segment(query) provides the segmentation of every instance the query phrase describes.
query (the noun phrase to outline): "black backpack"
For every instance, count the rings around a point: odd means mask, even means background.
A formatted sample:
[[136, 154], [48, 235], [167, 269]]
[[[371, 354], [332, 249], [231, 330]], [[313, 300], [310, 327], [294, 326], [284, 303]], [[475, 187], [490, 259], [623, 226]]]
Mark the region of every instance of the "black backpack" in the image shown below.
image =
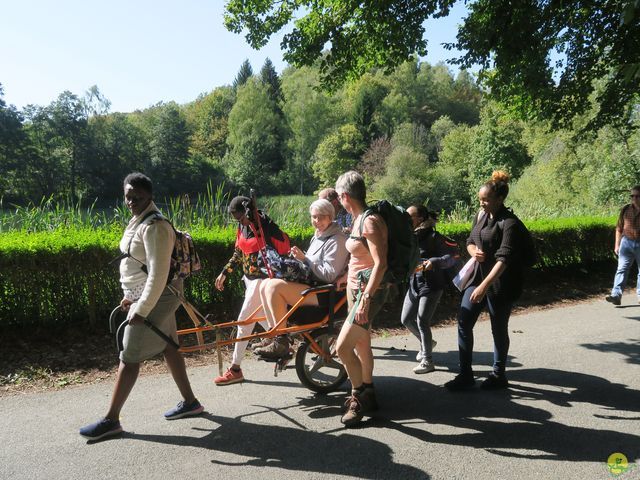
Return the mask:
[[379, 214], [387, 224], [388, 234], [387, 269], [385, 276], [385, 281], [396, 283], [406, 282], [417, 266], [419, 259], [419, 251], [410, 216], [404, 208], [392, 204], [386, 200], [381, 200], [368, 205], [361, 217], [360, 228], [361, 233], [365, 218], [372, 214]]

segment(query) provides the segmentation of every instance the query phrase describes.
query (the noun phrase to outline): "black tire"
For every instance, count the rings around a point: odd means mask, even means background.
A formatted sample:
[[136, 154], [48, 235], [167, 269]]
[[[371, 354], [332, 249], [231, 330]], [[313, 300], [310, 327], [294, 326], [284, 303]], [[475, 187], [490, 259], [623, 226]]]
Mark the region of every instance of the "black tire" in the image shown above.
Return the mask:
[[315, 352], [313, 350], [310, 342], [306, 339], [300, 344], [297, 350], [295, 364], [297, 374], [302, 384], [311, 390], [318, 393], [327, 393], [335, 391], [344, 383], [347, 378], [347, 373], [344, 367], [340, 361], [335, 350], [338, 334], [338, 332], [328, 333], [328, 329], [324, 328], [315, 331], [311, 333], [313, 339], [324, 351], [331, 352], [331, 360], [328, 362]]

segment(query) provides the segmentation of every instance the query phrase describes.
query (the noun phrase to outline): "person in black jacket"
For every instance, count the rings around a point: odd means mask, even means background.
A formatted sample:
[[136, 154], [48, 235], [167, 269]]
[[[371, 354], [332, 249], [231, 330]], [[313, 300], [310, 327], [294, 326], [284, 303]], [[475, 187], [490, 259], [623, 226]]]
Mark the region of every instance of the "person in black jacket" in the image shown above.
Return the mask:
[[420, 349], [415, 359], [420, 363], [412, 369], [414, 373], [419, 374], [433, 372], [435, 368], [432, 357], [432, 350], [436, 343], [433, 339], [430, 326], [431, 320], [436, 309], [447, 281], [444, 274], [444, 270], [451, 267], [457, 262], [459, 255], [456, 244], [437, 232], [434, 228], [437, 220], [437, 213], [428, 211], [424, 205], [412, 205], [407, 209], [412, 221], [420, 252], [421, 263], [417, 270], [412, 274], [407, 292], [405, 296], [401, 317], [402, 324], [420, 340]]
[[508, 324], [513, 302], [521, 295], [523, 279], [523, 262], [520, 247], [524, 243], [520, 222], [513, 212], [503, 205], [508, 193], [509, 174], [502, 171], [495, 171], [491, 179], [479, 189], [479, 198], [481, 210], [474, 220], [467, 244], [468, 253], [479, 263], [474, 279], [464, 291], [458, 315], [458, 334], [460, 373], [444, 385], [450, 390], [462, 390], [472, 388], [475, 384], [472, 366], [472, 357], [474, 341], [473, 328], [481, 311], [486, 307], [489, 312], [494, 343], [494, 357], [493, 370], [480, 387], [487, 389], [508, 388], [508, 383], [505, 370], [509, 346]]

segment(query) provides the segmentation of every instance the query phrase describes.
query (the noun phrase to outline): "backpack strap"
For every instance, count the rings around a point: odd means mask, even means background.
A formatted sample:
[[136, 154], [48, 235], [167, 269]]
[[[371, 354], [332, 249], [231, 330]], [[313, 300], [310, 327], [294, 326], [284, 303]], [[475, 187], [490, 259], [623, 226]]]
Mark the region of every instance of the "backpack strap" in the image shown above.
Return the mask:
[[146, 214], [140, 221], [137, 225], [135, 230], [129, 241], [126, 256], [124, 258], [130, 257], [144, 265], [144, 264], [130, 255], [130, 251], [132, 242], [135, 235], [140, 227], [146, 220], [152, 216], [158, 216], [161, 220], [163, 218], [160, 212], [156, 210], [152, 210]]
[[127, 249], [127, 253], [121, 253], [120, 255], [108, 262], [108, 265], [111, 265], [124, 259], [130, 257], [142, 264], [144, 267], [144, 264], [135, 258], [131, 256], [130, 251], [133, 238], [139, 227], [150, 217], [156, 215], [161, 219], [165, 219], [161, 215], [159, 211], [154, 210], [154, 211], [147, 212], [137, 225], [135, 230], [130, 239], [128, 243]]
[[349, 235], [349, 239], [360, 241], [368, 248], [367, 239], [362, 234], [364, 222], [367, 216], [373, 214], [372, 210], [370, 208], [366, 208], [361, 215], [361, 218], [359, 228], [360, 236]]

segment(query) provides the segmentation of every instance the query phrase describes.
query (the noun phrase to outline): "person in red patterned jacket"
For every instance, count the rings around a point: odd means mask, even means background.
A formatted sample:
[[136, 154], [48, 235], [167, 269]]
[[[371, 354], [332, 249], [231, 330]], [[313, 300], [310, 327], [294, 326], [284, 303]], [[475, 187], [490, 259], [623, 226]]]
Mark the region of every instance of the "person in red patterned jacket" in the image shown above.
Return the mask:
[[[261, 305], [260, 290], [260, 284], [267, 276], [261, 267], [260, 249], [265, 241], [267, 245], [273, 246], [280, 254], [287, 253], [290, 249], [289, 238], [268, 216], [255, 208], [250, 198], [243, 196], [236, 196], [229, 204], [229, 212], [238, 222], [238, 227], [234, 252], [232, 256], [216, 279], [215, 286], [221, 292], [224, 288], [224, 283], [228, 275], [241, 265], [243, 273], [243, 281], [245, 285], [245, 298], [238, 317], [238, 321], [246, 319]], [[214, 383], [219, 386], [242, 382], [244, 377], [240, 366], [245, 353], [248, 341], [235, 343], [231, 367], [222, 375], [215, 378]], [[238, 326], [237, 333], [238, 338], [251, 334], [254, 324]], [[256, 211], [259, 216], [259, 223], [264, 233], [264, 242], [260, 235], [257, 218], [252, 218]], [[261, 325], [266, 331], [269, 327], [266, 321], [261, 321]], [[264, 317], [264, 312], [258, 314]]]

